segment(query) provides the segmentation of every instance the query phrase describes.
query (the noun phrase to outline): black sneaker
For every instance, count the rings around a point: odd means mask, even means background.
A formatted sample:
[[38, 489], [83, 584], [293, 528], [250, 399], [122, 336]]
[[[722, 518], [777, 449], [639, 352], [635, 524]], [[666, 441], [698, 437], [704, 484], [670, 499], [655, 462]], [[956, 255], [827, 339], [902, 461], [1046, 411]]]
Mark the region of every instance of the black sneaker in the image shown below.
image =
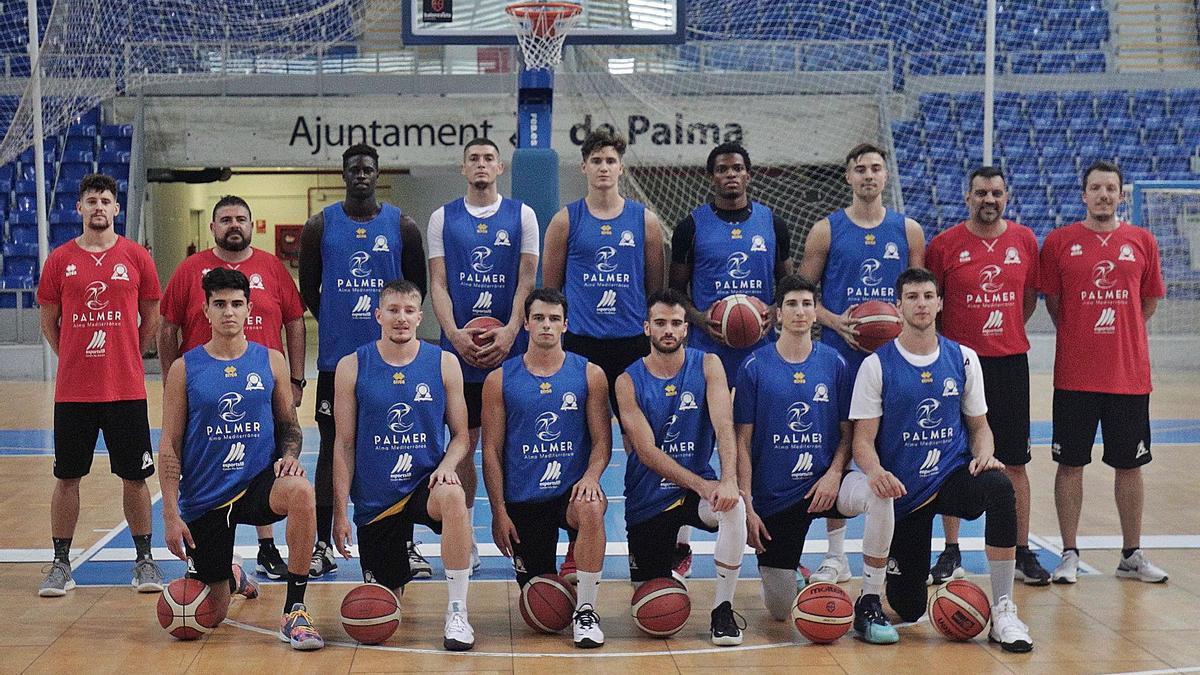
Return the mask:
[[729, 600], [721, 603], [711, 611], [710, 630], [713, 644], [719, 646], [734, 646], [741, 645], [743, 641], [743, 630], [746, 624], [744, 618], [734, 611]]
[[279, 551], [275, 545], [271, 544], [272, 545], [260, 546], [257, 556], [256, 567], [256, 572], [272, 580], [277, 580], [286, 578], [288, 573], [288, 569], [286, 564], [283, 560]]
[[1035, 586], [1044, 586], [1051, 584], [1051, 578], [1049, 573], [1039, 562], [1036, 555], [1027, 547], [1016, 547], [1016, 558], [1015, 579], [1024, 580], [1024, 584]]
[[893, 644], [899, 641], [898, 633], [888, 620], [882, 609], [880, 597], [875, 594], [864, 594], [855, 602], [853, 628], [856, 633], [863, 641], [873, 644]]
[[962, 567], [960, 548], [946, 548], [938, 557], [936, 562], [930, 571], [928, 583], [939, 585], [954, 579], [965, 577], [965, 571]]

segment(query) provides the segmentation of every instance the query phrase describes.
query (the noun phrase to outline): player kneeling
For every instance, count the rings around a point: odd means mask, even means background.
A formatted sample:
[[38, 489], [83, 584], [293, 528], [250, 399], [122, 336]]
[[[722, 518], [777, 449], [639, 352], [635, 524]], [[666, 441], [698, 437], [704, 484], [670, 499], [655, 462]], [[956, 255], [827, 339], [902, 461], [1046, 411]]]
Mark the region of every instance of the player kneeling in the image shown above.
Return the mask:
[[[738, 493], [736, 474], [737, 458], [733, 432], [730, 397], [721, 360], [715, 355], [683, 347], [688, 333], [686, 296], [673, 290], [655, 292], [648, 299], [648, 317], [643, 327], [651, 342], [651, 354], [636, 361], [616, 380], [617, 400], [625, 412], [620, 421], [631, 444], [625, 472], [625, 508], [631, 578], [635, 585], [671, 574], [677, 534], [681, 526], [693, 526], [717, 534], [714, 560], [718, 577], [710, 627], [712, 642], [720, 646], [740, 645], [744, 638], [731, 607], [746, 541], [745, 507]], [[710, 465], [715, 433], [721, 466], [720, 481]]]
[[[470, 650], [474, 645], [474, 634], [468, 620], [466, 600], [471, 571], [469, 561], [472, 532], [456, 467], [467, 451], [467, 419], [460, 366], [453, 355], [415, 337], [422, 317], [420, 290], [408, 280], [386, 283], [380, 294], [376, 317], [381, 329], [381, 338], [340, 359], [336, 370], [334, 411], [336, 425], [333, 464], [335, 522], [332, 536], [339, 551], [349, 559], [350, 525], [347, 516], [347, 498], [352, 499], [364, 580], [391, 588], [399, 598], [403, 587], [412, 577], [406, 541], [413, 524], [424, 524], [442, 535], [442, 553], [449, 596], [444, 625], [444, 648], [451, 651]], [[444, 428], [450, 429], [450, 442], [444, 445]]]
[[[161, 482], [167, 546], [173, 554], [189, 562], [192, 577], [208, 584], [223, 621], [232, 592], [255, 598], [257, 589], [244, 574], [232, 576], [234, 533], [236, 524], [269, 525], [287, 517], [286, 532], [290, 552], [307, 551], [315, 534], [315, 505], [313, 488], [299, 462], [303, 436], [293, 406], [289, 372], [282, 353], [247, 341], [243, 329], [250, 309], [250, 283], [241, 272], [218, 267], [205, 275], [202, 284], [206, 299], [204, 312], [212, 327], [212, 339], [176, 360], [169, 371], [164, 393], [162, 434], [160, 445]], [[286, 599], [279, 637], [299, 650], [318, 650], [325, 644], [311, 621], [304, 602], [309, 556], [289, 556]]]
[[752, 495], [747, 505], [748, 543], [757, 551], [765, 605], [775, 620], [787, 619], [796, 595], [796, 573], [809, 527], [816, 518], [844, 518], [867, 514], [863, 541], [864, 591], [855, 604], [854, 630], [864, 641], [877, 644], [893, 644], [900, 638], [883, 613], [880, 600], [894, 524], [892, 499], [874, 494], [865, 475], [847, 469], [851, 448], [851, 426], [848, 420], [851, 385], [846, 361], [831, 348], [812, 341], [811, 330], [816, 318], [815, 286], [799, 276], [782, 278], [776, 288], [777, 311], [781, 332], [778, 342], [760, 347], [744, 362], [738, 374], [734, 410], [739, 458], [739, 485], [744, 494]]
[[567, 327], [567, 300], [558, 290], [538, 288], [525, 298], [525, 327], [529, 334], [529, 349], [524, 355], [511, 358], [486, 378], [483, 393], [483, 466], [485, 483], [493, 513], [493, 540], [504, 555], [512, 557], [518, 583], [523, 587], [534, 577], [556, 572], [556, 549], [560, 527], [575, 535], [574, 552], [577, 569], [577, 602], [572, 621], [574, 642], [580, 648], [600, 647], [605, 640], [595, 608], [606, 545], [604, 518], [607, 502], [598, 482], [611, 457], [611, 431], [606, 378], [602, 370], [581, 356], [563, 351], [561, 338]]

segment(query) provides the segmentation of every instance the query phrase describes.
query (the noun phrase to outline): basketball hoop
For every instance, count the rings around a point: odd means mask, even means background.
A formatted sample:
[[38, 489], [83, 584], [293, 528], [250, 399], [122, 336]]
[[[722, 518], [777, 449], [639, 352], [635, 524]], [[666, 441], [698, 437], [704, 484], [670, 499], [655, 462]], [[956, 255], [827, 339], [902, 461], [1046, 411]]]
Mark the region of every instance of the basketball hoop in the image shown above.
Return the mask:
[[568, 33], [582, 15], [582, 5], [570, 2], [519, 2], [506, 6], [505, 12], [515, 32], [527, 69], [553, 69], [561, 63], [563, 45]]

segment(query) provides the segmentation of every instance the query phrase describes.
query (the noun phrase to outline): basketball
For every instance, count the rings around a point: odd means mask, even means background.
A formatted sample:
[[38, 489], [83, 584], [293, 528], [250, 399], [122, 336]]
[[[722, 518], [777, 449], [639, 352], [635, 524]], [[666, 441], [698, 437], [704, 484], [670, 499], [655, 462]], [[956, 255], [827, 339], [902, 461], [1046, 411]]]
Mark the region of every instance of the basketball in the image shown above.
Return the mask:
[[687, 622], [691, 611], [690, 599], [684, 586], [673, 578], [656, 578], [642, 584], [634, 593], [631, 604], [631, 612], [636, 626], [649, 635], [657, 637], [668, 637], [679, 631]]
[[749, 347], [757, 343], [763, 336], [761, 312], [766, 311], [767, 306], [756, 298], [742, 294], [733, 294], [715, 302], [709, 309], [708, 317], [719, 324], [717, 331], [728, 346], [738, 349]]
[[340, 611], [342, 624], [345, 631], [351, 638], [363, 644], [377, 644], [385, 641], [394, 634], [400, 624], [401, 618], [398, 600], [391, 590], [379, 584], [368, 583], [357, 586], [347, 593], [342, 602]]
[[559, 575], [551, 573], [534, 577], [521, 589], [519, 604], [521, 616], [529, 627], [541, 633], [557, 633], [571, 624], [576, 602], [576, 595], [574, 587]]
[[930, 598], [929, 611], [931, 623], [940, 633], [950, 640], [959, 641], [970, 640], [980, 634], [986, 627], [990, 619], [990, 603], [986, 594], [979, 586], [967, 580], [955, 579], [936, 589]]
[[[494, 317], [486, 316], [482, 316], [469, 320], [463, 328], [479, 328], [485, 330], [489, 330], [505, 325], [500, 321]], [[475, 334], [471, 338], [477, 346], [482, 347], [491, 344], [492, 340], [483, 338], [481, 334]]]
[[207, 584], [195, 579], [181, 578], [171, 582], [160, 596], [157, 603], [157, 612], [159, 623], [170, 635], [180, 640], [194, 640], [209, 632], [220, 623], [220, 610], [210, 596], [210, 590]]
[[899, 313], [894, 305], [876, 300], [870, 300], [858, 305], [851, 310], [850, 317], [859, 321], [857, 325], [858, 335], [857, 342], [863, 349], [872, 352], [898, 336], [901, 330], [901, 322]]
[[853, 603], [847, 593], [835, 584], [820, 582], [805, 587], [797, 596], [791, 614], [795, 626], [802, 636], [814, 643], [832, 643], [846, 633], [852, 625], [854, 613]]

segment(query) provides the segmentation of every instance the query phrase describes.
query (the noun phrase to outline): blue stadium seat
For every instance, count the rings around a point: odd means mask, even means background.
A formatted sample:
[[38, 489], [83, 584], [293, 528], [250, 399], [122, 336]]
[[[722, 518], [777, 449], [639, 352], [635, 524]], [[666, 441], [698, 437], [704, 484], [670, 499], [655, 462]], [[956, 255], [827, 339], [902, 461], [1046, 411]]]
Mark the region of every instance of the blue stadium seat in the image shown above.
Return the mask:
[[61, 164], [91, 164], [94, 160], [94, 153], [90, 150], [84, 150], [74, 151], [68, 150], [63, 153]]
[[1092, 92], [1080, 91], [1074, 92], [1064, 92], [1061, 97], [1062, 99], [1062, 116], [1075, 119], [1082, 117], [1094, 118], [1095, 112], [1095, 97]]
[[[1075, 62], [1075, 54], [1068, 52], [1042, 52], [1039, 56], [1038, 72], [1046, 74], [1062, 74], [1074, 72]], [[1062, 44], [1056, 40], [1050, 44]]]
[[4, 277], [34, 277], [37, 271], [38, 259], [37, 255], [31, 256], [26, 256], [19, 255], [15, 256], [7, 256], [3, 257]]
[[1104, 52], [1092, 51], [1093, 52], [1076, 53], [1073, 58], [1074, 62], [1072, 72], [1083, 73], [1099, 73], [1106, 72], [1107, 68], [1106, 58]]
[[74, 120], [76, 124], [89, 125], [96, 127], [100, 125], [102, 121], [100, 107], [95, 107], [77, 116]]
[[1016, 52], [1009, 55], [1009, 71], [1014, 74], [1036, 74], [1039, 72], [1038, 67], [1038, 52]]
[[118, 180], [128, 180], [130, 168], [128, 163], [107, 164], [100, 164], [98, 168], [99, 172], [110, 176]]
[[[1077, 171], [1076, 160], [1074, 152], [1069, 151], [1065, 148], [1059, 148], [1043, 147], [1042, 159], [1043, 171], [1048, 174], [1053, 173], [1073, 173]], [[1051, 150], [1056, 150], [1056, 152], [1051, 152]]]
[[101, 152], [131, 152], [132, 138], [128, 137], [119, 136], [117, 137], [108, 137], [102, 138], [101, 145]]
[[1057, 94], [1050, 92], [1035, 92], [1025, 96], [1025, 112], [1031, 119], [1038, 120], [1048, 120], [1058, 118], [1059, 102]]
[[1036, 143], [1043, 146], [1065, 146], [1069, 145], [1069, 136], [1067, 128], [1063, 127], [1038, 128], [1034, 126]]
[[61, 167], [55, 192], [59, 194], [78, 194], [80, 183], [84, 177], [92, 171], [90, 164], [72, 164], [64, 163]]
[[1179, 118], [1183, 118], [1196, 117], [1200, 116], [1200, 90], [1186, 89], [1173, 89], [1168, 92], [1170, 101], [1170, 110], [1172, 115]]
[[1165, 157], [1160, 156], [1156, 160], [1156, 165], [1155, 172], [1160, 179], [1173, 180], [1186, 180], [1198, 178], [1196, 174], [1192, 172], [1190, 158], [1181, 156]]
[[1138, 118], [1159, 117], [1164, 117], [1168, 114], [1167, 107], [1167, 96], [1165, 91], [1137, 91], [1131, 95], [1133, 115]]
[[1179, 142], [1179, 133], [1177, 128], [1173, 125], [1169, 127], [1151, 130], [1147, 130], [1144, 135], [1144, 143], [1147, 145], [1157, 146], [1162, 145], [1171, 145]]

